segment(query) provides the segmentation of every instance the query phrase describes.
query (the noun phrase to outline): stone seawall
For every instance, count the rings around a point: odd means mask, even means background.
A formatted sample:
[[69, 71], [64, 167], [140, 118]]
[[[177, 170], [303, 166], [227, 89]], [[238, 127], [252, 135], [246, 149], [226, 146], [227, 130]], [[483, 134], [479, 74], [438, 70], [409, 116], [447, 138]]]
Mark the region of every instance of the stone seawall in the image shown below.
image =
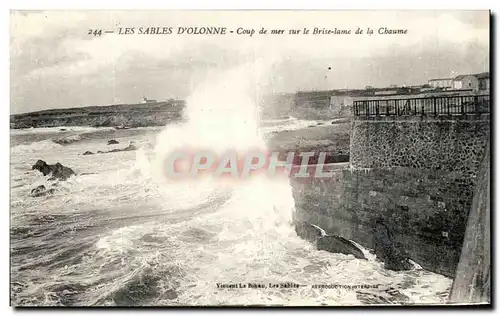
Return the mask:
[[376, 218], [383, 218], [393, 232], [396, 240], [414, 261], [430, 270], [453, 278], [459, 260], [467, 219], [471, 206], [479, 165], [489, 138], [489, 120], [475, 117], [455, 120], [424, 120], [420, 118], [411, 120], [356, 120], [352, 122], [350, 153], [350, 163], [325, 165], [325, 169], [335, 171], [332, 178], [311, 180], [306, 183], [291, 179], [296, 206], [295, 219], [317, 225], [329, 233], [353, 240], [369, 248], [373, 247], [373, 224]]
[[475, 178], [479, 164], [489, 137], [490, 123], [489, 119], [472, 117], [465, 119], [445, 119], [441, 120], [431, 119], [398, 120], [392, 119], [386, 120], [382, 118], [377, 120], [359, 119], [353, 120], [351, 128], [350, 160], [352, 168], [382, 168], [405, 167], [419, 169], [440, 170], [452, 172], [459, 172], [466, 178]]
[[462, 250], [454, 281], [450, 298], [450, 303], [491, 303], [491, 250], [490, 241], [491, 237], [490, 228], [491, 227], [490, 216], [490, 151], [488, 146], [478, 175], [478, 179], [470, 213], [469, 214]]
[[349, 169], [346, 164], [334, 164], [324, 169], [334, 170], [334, 177], [329, 179], [315, 179], [308, 183], [292, 182], [296, 207], [295, 220], [305, 221], [319, 226], [330, 234], [338, 235], [357, 242], [368, 248], [373, 248], [373, 238], [372, 225], [375, 219], [382, 216], [393, 230], [396, 241], [400, 243], [412, 259], [427, 269], [452, 277], [459, 259], [468, 211], [470, 209], [472, 194], [470, 190], [471, 184], [464, 181], [459, 174], [442, 172], [426, 172], [413, 170], [409, 168], [396, 168], [385, 170], [363, 170]]

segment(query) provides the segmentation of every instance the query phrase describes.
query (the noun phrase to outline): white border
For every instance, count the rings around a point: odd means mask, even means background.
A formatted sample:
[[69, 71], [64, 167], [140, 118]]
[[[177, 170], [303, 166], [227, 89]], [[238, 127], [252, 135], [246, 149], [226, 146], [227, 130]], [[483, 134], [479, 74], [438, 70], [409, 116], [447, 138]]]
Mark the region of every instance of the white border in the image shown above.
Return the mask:
[[10, 9], [119, 9], [192, 9], [196, 10], [203, 9], [246, 10], [250, 9], [269, 10], [295, 10], [299, 9], [308, 10], [367, 10], [374, 9], [381, 10], [385, 9], [390, 10], [479, 10], [492, 9], [496, 2], [492, 0], [487, 0], [465, 1], [459, 0], [442, 2], [429, 0], [412, 1], [414, 2], [405, 1], [398, 2], [389, 0], [365, 1], [361, 0], [341, 1], [315, 0], [299, 0], [277, 1], [267, 0], [239, 1], [232, 1], [214, 0], [210, 1], [202, 0], [182, 0], [154, 1], [150, 0], [142, 1], [125, 0], [119, 1], [85, 0], [87, 1], [78, 0], [67, 2], [60, 0], [46, 0], [42, 2], [34, 0], [19, 0], [15, 1], [11, 1]]

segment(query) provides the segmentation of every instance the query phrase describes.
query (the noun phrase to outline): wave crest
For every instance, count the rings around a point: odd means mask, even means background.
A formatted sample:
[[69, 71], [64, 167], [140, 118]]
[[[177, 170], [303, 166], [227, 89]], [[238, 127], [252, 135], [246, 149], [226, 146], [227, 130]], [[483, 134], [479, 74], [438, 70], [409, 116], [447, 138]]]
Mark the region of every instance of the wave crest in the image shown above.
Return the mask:
[[46, 140], [40, 141], [39, 141], [28, 144], [22, 144], [15, 146], [11, 148], [11, 153], [14, 154], [25, 153], [36, 152], [45, 150], [50, 149], [57, 149], [62, 147], [61, 145], [56, 143], [49, 139]]

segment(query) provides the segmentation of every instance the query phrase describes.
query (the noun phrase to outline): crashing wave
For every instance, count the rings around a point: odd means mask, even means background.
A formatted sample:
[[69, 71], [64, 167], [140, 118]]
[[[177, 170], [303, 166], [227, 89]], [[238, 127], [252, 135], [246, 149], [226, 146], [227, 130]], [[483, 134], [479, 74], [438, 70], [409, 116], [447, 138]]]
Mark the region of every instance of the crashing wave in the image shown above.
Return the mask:
[[50, 149], [55, 149], [63, 147], [59, 144], [55, 143], [51, 140], [44, 140], [42, 141], [35, 142], [28, 144], [23, 144], [15, 146], [11, 148], [11, 153], [14, 154], [25, 153], [36, 152], [45, 150]]

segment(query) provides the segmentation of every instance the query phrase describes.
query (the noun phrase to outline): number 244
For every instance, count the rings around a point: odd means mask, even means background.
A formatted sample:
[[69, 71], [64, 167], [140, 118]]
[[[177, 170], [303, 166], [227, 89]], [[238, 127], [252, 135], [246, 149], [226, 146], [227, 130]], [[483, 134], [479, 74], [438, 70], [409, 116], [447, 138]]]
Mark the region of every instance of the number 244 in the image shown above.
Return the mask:
[[99, 30], [95, 29], [96, 30], [89, 29], [88, 34], [89, 35], [100, 36], [102, 35], [102, 31], [100, 28]]

